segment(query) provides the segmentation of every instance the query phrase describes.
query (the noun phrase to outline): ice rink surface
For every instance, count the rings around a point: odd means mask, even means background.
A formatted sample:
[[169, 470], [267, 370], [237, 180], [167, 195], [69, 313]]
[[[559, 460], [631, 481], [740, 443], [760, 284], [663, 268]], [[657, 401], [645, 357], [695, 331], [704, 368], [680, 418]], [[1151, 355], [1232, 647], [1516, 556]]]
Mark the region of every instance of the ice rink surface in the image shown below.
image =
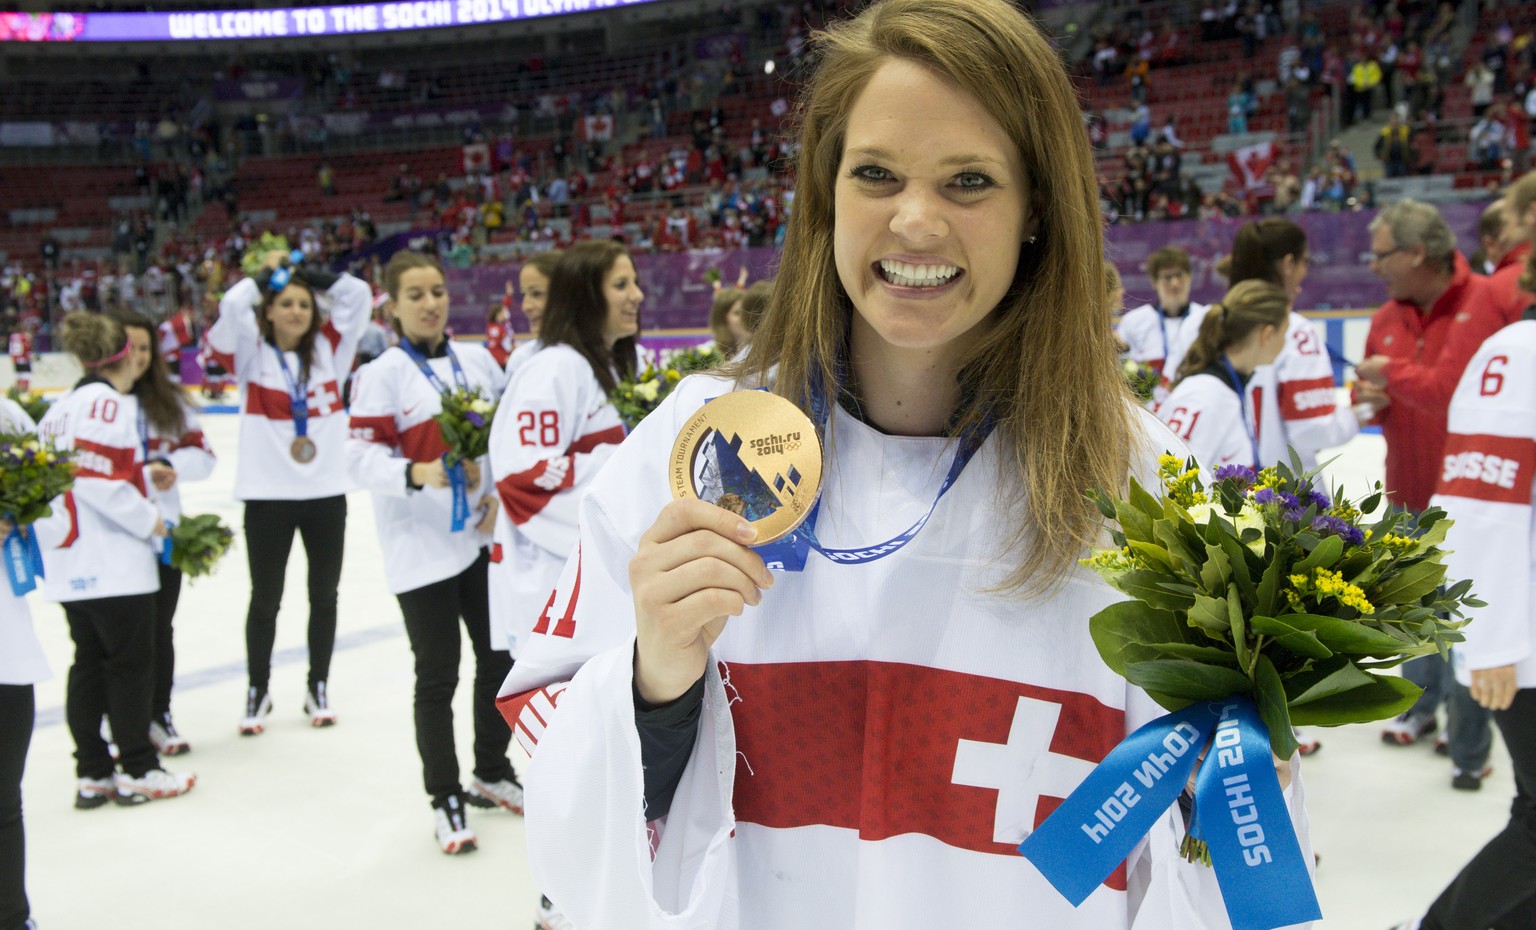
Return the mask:
[[[338, 640], [329, 687], [338, 726], [312, 730], [301, 711], [305, 678], [305, 562], [296, 543], [279, 623], [271, 691], [276, 707], [264, 736], [243, 739], [236, 731], [245, 691], [243, 623], [249, 590], [242, 540], [215, 576], [184, 586], [176, 622], [177, 686], [172, 702], [177, 726], [194, 751], [165, 761], [167, 768], [197, 772], [198, 786], [187, 797], [130, 808], [73, 809], [73, 745], [63, 719], [65, 679], [73, 651], [61, 609], [34, 596], [30, 605], [55, 677], [37, 687], [39, 716], [24, 783], [29, 888], [34, 915], [43, 930], [274, 930], [471, 928], [528, 930], [538, 894], [529, 875], [521, 817], [471, 808], [469, 821], [481, 841], [477, 853], [451, 857], [438, 852], [411, 729], [412, 663], [397, 604], [387, 592], [369, 496], [360, 492], [350, 497]], [[1314, 731], [1325, 747], [1303, 764], [1314, 844], [1322, 859], [1317, 881], [1326, 930], [1381, 930], [1422, 911], [1454, 874], [1505, 822], [1513, 790], [1507, 757], [1496, 740], [1493, 775], [1478, 794], [1451, 790], [1449, 760], [1433, 754], [1428, 743], [1403, 749], [1382, 744], [1377, 725]], [[221, 460], [212, 479], [182, 488], [187, 513], [217, 512], [238, 531], [242, 510], [231, 496], [237, 423], [232, 415], [209, 415], [204, 427]], [[1329, 473], [1359, 497], [1382, 475], [1384, 448], [1381, 437], [1365, 435], [1341, 450]], [[459, 754], [465, 780], [470, 776], [469, 680], [472, 664], [466, 639], [464, 676], [456, 701]]]

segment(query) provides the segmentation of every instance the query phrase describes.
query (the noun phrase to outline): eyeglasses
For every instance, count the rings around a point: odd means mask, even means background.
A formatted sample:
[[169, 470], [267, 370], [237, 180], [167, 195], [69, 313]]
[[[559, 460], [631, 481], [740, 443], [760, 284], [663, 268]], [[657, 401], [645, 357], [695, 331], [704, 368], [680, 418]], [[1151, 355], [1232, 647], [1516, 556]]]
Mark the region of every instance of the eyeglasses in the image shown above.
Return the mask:
[[1403, 247], [1395, 247], [1391, 249], [1383, 252], [1369, 252], [1363, 259], [1363, 263], [1368, 265], [1370, 264], [1382, 262], [1390, 256], [1403, 251]]

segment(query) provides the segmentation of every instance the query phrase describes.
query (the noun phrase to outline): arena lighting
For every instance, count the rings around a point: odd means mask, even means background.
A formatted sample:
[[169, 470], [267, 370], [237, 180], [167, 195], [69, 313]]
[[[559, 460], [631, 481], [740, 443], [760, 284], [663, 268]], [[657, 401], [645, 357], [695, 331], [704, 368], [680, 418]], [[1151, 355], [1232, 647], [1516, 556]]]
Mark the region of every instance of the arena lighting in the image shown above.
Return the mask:
[[772, 75], [776, 69], [776, 64], [774, 60], [770, 58], [764, 63], [764, 70], [765, 74]]
[[410, 0], [352, 5], [252, 10], [219, 10], [177, 13], [32, 13], [0, 12], [0, 42], [102, 42], [242, 40], [345, 35], [468, 26], [558, 15], [602, 11], [651, 2], [655, 0]]

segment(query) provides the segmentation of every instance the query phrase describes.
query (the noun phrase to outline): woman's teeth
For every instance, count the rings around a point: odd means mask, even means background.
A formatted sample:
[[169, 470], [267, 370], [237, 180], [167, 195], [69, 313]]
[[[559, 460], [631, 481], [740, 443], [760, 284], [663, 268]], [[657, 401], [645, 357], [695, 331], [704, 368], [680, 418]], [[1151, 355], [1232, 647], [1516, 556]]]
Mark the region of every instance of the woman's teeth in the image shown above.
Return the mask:
[[960, 272], [960, 268], [945, 264], [914, 264], [896, 261], [882, 260], [878, 264], [882, 274], [888, 282], [898, 286], [909, 287], [934, 287], [946, 284]]

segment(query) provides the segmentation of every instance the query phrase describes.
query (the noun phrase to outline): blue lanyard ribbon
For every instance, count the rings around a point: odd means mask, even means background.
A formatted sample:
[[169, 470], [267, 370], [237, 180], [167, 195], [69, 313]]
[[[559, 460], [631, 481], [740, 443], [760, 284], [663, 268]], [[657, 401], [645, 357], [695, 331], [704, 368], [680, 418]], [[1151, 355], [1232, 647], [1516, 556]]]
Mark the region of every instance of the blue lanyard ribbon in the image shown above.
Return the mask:
[[3, 542], [3, 556], [7, 575], [13, 593], [19, 598], [36, 589], [36, 579], [45, 577], [44, 567], [40, 549], [33, 533], [23, 531], [22, 527], [13, 523], [12, 529]]
[[1256, 471], [1261, 469], [1259, 444], [1249, 416], [1248, 396], [1246, 386], [1227, 357], [1223, 355], [1221, 360], [1230, 383], [1238, 396], [1240, 403], [1242, 426], [1250, 444], [1252, 456], [1252, 466]]
[[[813, 549], [832, 561], [844, 564], [864, 564], [884, 558], [900, 550], [918, 534], [933, 515], [943, 497], [957, 481], [966, 466], [990, 433], [993, 425], [989, 418], [978, 428], [967, 431], [960, 436], [950, 468], [929, 510], [908, 529], [881, 543], [855, 548], [834, 548], [823, 545], [815, 535], [814, 526], [819, 513], [820, 499], [813, 505], [804, 522], [788, 535], [772, 543], [753, 548], [771, 569], [789, 572], [803, 571], [809, 550]], [[830, 419], [830, 405], [817, 385], [813, 384], [810, 399], [812, 417], [825, 450], [826, 427]]]
[[[470, 512], [467, 490], [467, 473], [464, 462], [460, 461], [445, 469], [450, 482], [452, 506], [451, 532], [462, 532], [468, 524]], [[440, 395], [449, 394], [449, 388], [432, 369], [426, 358], [406, 339], [402, 339], [399, 345]], [[469, 386], [467, 378], [449, 342], [445, 344], [445, 351], [452, 367], [455, 382], [460, 389], [468, 392]]]
[[307, 399], [307, 383], [300, 383], [286, 363], [285, 353], [274, 343], [269, 342], [277, 357], [282, 372], [289, 387], [291, 415], [295, 425], [296, 437], [307, 437], [308, 404]]
[[1321, 918], [1320, 909], [1272, 762], [1268, 732], [1249, 698], [1237, 697], [1222, 701], [1200, 702], [1146, 724], [1121, 742], [1018, 849], [1067, 900], [1077, 907], [1114, 871], [1178, 798], [1206, 742], [1212, 741], [1196, 779], [1194, 820], [1189, 833], [1205, 841], [1233, 930], [1267, 930]]

